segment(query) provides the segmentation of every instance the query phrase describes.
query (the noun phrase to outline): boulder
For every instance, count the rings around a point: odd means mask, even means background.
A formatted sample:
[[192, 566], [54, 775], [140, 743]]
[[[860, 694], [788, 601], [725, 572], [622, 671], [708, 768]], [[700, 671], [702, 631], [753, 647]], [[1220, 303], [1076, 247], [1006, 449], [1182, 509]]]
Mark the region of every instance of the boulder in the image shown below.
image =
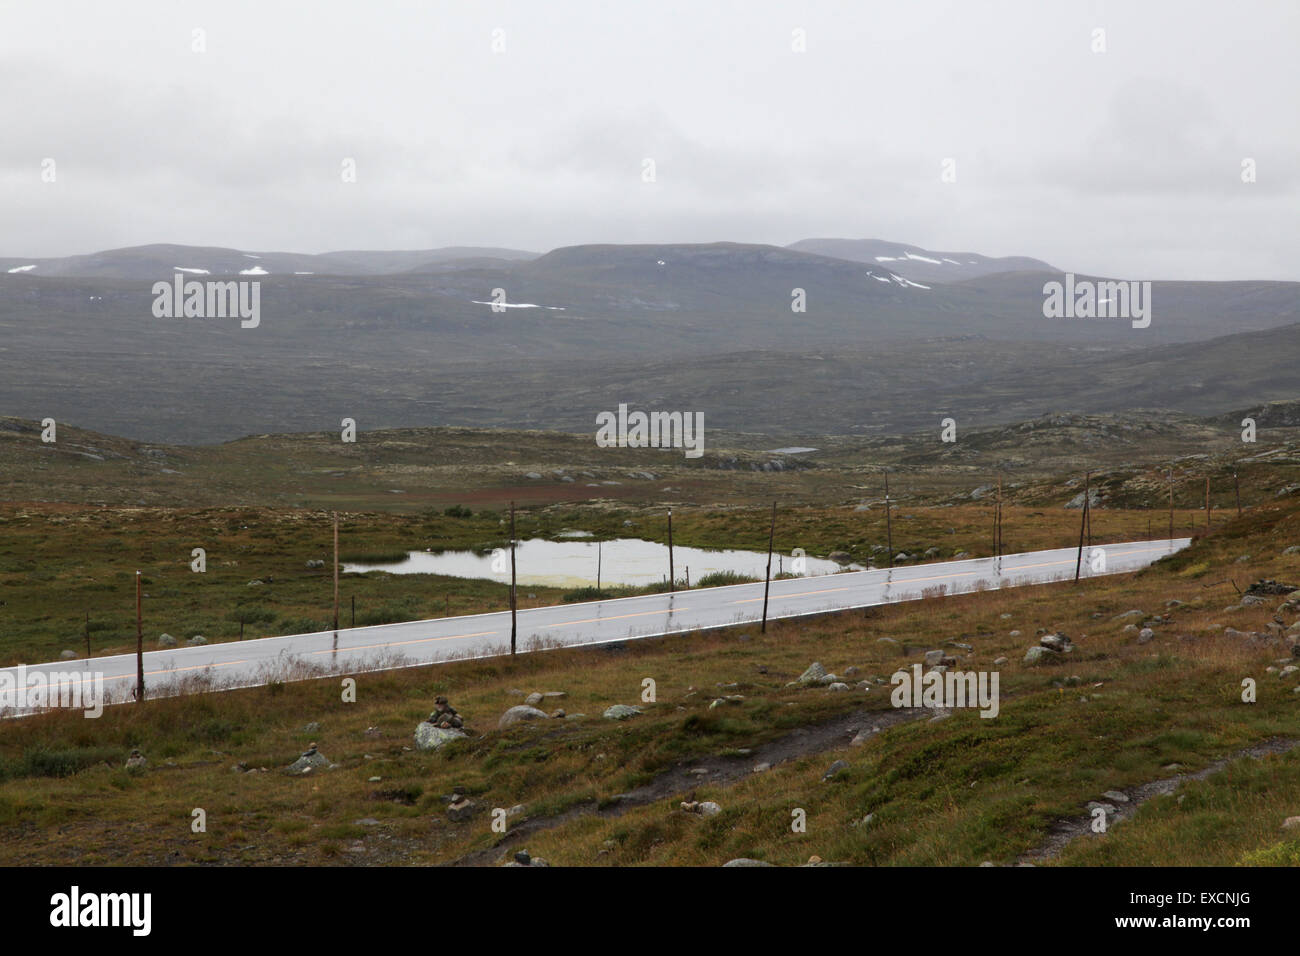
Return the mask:
[[327, 758], [317, 750], [314, 744], [292, 764], [284, 771], [290, 775], [305, 775], [315, 771], [333, 766]]
[[208, 642], [206, 638], [202, 635], [195, 635], [189, 639], [187, 643], [190, 646], [199, 646], [206, 645]]
[[1040, 645], [1029, 648], [1024, 657], [1024, 663], [1028, 665], [1035, 665], [1054, 662], [1059, 657], [1059, 653], [1047, 647]]
[[1040, 646], [1056, 652], [1063, 653], [1068, 652], [1072, 647], [1070, 640], [1066, 636], [1059, 634], [1050, 634], [1042, 636], [1039, 642]]
[[460, 799], [450, 804], [447, 809], [448, 818], [454, 822], [461, 822], [470, 819], [479, 809], [478, 803], [461, 795]]
[[76, 652], [69, 649], [66, 649], [60, 652], [60, 659], [65, 660], [75, 660], [78, 656]]
[[603, 716], [608, 719], [623, 720], [642, 715], [643, 711], [636, 707], [627, 705], [617, 704], [608, 708], [604, 711]]
[[813, 662], [797, 680], [796, 683], [803, 685], [811, 685], [816, 684], [829, 683], [833, 681], [833, 677], [829, 675], [823, 665], [819, 662]]
[[529, 706], [536, 707], [543, 702], [544, 696], [539, 692], [535, 692], [528, 695], [525, 699], [524, 703]]
[[463, 730], [454, 728], [439, 728], [425, 720], [417, 725], [414, 737], [416, 749], [423, 751], [435, 750], [454, 740], [466, 738], [468, 734]]
[[773, 867], [776, 865], [769, 862], [748, 858], [735, 858], [722, 865], [725, 867]]
[[823, 776], [823, 781], [832, 779], [844, 772], [849, 768], [848, 762], [843, 760], [835, 760], [830, 766]]
[[498, 724], [499, 728], [503, 729], [524, 721], [543, 720], [549, 718], [546, 713], [535, 707], [525, 704], [511, 707], [501, 717]]
[[1151, 628], [1143, 628], [1139, 631], [1138, 638], [1138, 644], [1146, 644], [1154, 638], [1155, 634]]
[[158, 640], [158, 646], [166, 648], [174, 647], [178, 644], [176, 638], [169, 634], [163, 633]]

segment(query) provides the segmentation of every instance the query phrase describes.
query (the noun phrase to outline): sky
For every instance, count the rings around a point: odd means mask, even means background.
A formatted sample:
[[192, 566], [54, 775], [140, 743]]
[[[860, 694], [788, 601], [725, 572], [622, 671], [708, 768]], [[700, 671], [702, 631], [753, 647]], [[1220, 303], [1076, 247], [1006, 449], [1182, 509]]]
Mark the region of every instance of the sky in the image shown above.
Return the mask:
[[939, 250], [1035, 256], [1066, 270], [1136, 279], [1300, 279], [1300, 5], [1291, 0], [1022, 2], [623, 0], [599, 2], [197, 0], [0, 0], [0, 256], [47, 257], [159, 242], [298, 252], [480, 245], [540, 251], [580, 243], [733, 241], [784, 244], [810, 237], [886, 238]]

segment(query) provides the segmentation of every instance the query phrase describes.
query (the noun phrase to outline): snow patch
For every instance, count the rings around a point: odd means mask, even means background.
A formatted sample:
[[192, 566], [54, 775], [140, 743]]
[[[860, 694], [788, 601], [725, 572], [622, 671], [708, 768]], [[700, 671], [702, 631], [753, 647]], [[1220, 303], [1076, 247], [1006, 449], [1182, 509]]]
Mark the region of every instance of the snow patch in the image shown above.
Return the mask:
[[482, 304], [491, 306], [496, 305], [505, 308], [539, 308], [549, 310], [565, 311], [565, 307], [559, 307], [543, 306], [531, 303], [497, 303], [478, 300], [470, 300], [475, 304]]
[[173, 267], [174, 270], [179, 272], [197, 274], [210, 274], [209, 270], [195, 267]]
[[239, 275], [266, 275], [270, 274], [259, 266], [255, 266], [245, 270], [240, 270]]
[[939, 260], [928, 257], [915, 254], [909, 252], [905, 254], [907, 259], [921, 261], [937, 265], [941, 264]]
[[10, 274], [28, 272], [37, 268], [37, 265], [33, 264], [11, 268], [6, 271]]

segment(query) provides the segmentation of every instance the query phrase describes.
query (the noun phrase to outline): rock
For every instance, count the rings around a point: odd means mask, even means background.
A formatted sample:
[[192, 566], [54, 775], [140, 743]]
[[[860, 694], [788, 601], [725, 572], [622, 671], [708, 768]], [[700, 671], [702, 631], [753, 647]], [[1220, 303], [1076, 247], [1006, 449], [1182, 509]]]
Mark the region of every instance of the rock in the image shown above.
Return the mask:
[[157, 643], [159, 647], [176, 647], [177, 641], [171, 634], [163, 633], [159, 638]]
[[369, 777], [367, 782], [372, 783], [377, 783], [382, 782], [382, 778], [378, 776]]
[[514, 706], [508, 709], [499, 720], [498, 727], [502, 729], [526, 721], [547, 719], [547, 715], [544, 711], [526, 704]]
[[841, 550], [833, 551], [828, 554], [828, 559], [839, 564], [848, 564], [852, 562], [852, 556], [847, 552]]
[[470, 819], [479, 809], [478, 803], [462, 795], [461, 799], [450, 804], [447, 808], [447, 817], [454, 822], [461, 822]]
[[1129, 618], [1137, 617], [1140, 618], [1145, 617], [1145, 612], [1135, 609], [1116, 615], [1112, 620], [1115, 621], [1120, 621]]
[[774, 867], [775, 864], [750, 858], [735, 858], [722, 865], [725, 867]]
[[1138, 644], [1146, 644], [1154, 638], [1155, 632], [1150, 628], [1142, 628], [1138, 635]]
[[302, 729], [302, 733], [313, 734], [318, 734], [321, 728], [319, 722], [313, 721], [305, 725]]
[[1035, 665], [1053, 662], [1059, 657], [1058, 653], [1044, 646], [1038, 645], [1028, 649], [1024, 658], [1024, 663], [1028, 665]]
[[318, 769], [324, 769], [333, 766], [327, 758], [317, 750], [316, 744], [312, 743], [309, 747], [295, 762], [285, 769], [285, 773], [289, 775], [305, 775], [313, 772]]
[[834, 692], [847, 691], [851, 690], [851, 686], [846, 683], [837, 681], [828, 685], [827, 689]]
[[414, 735], [416, 749], [422, 751], [435, 750], [454, 740], [466, 738], [468, 734], [463, 730], [454, 728], [440, 728], [424, 720], [417, 727]]
[[1282, 825], [1283, 829], [1291, 829], [1300, 827], [1300, 816], [1292, 816], [1285, 819]]
[[1060, 634], [1049, 634], [1040, 638], [1039, 645], [1056, 652], [1065, 653], [1072, 649], [1072, 645], [1068, 637]]
[[208, 642], [206, 638], [202, 635], [195, 635], [189, 639], [187, 643], [190, 646], [199, 646], [206, 645]]
[[845, 669], [844, 676], [847, 678], [855, 678], [860, 672], [856, 666], [851, 666]]
[[1111, 822], [1117, 812], [1115, 807], [1111, 804], [1097, 801], [1090, 801], [1086, 806], [1090, 817], [1095, 809], [1101, 809], [1108, 826]]
[[848, 769], [849, 765], [846, 760], [835, 760], [822, 777], [823, 781], [833, 779]]
[[900, 552], [894, 556], [894, 562], [905, 562], [910, 560], [910, 556], [904, 552]]
[[876, 643], [881, 643], [896, 644], [899, 642], [897, 640], [889, 637], [881, 637], [876, 639]]
[[703, 816], [710, 817], [718, 814], [722, 812], [720, 805], [712, 801], [704, 801], [699, 804], [698, 812]]
[[873, 727], [868, 729], [863, 729], [858, 732], [850, 742], [850, 746], [862, 746], [875, 734], [879, 732], [879, 727]]
[[797, 680], [798, 684], [808, 685], [824, 681], [828, 675], [826, 670], [820, 662], [813, 662]]
[[771, 769], [771, 764], [766, 762], [762, 762], [755, 765], [752, 769], [752, 773], [760, 773], [765, 772]]
[[850, 825], [855, 828], [869, 825], [872, 821], [874, 817], [874, 813], [869, 813], [864, 817], [851, 823]]
[[930, 666], [938, 665], [942, 663], [946, 655], [942, 650], [932, 650], [926, 652], [924, 659], [925, 665]]
[[306, 569], [322, 569], [325, 565], [325, 561], [322, 559], [311, 559], [306, 562]]
[[65, 660], [72, 660], [77, 658], [78, 656], [76, 652], [69, 649], [66, 649], [60, 652], [60, 659]]
[[628, 705], [616, 704], [608, 708], [604, 711], [603, 716], [608, 719], [623, 720], [642, 715], [643, 711], [637, 707]]
[[141, 752], [137, 749], [133, 749], [125, 763], [125, 768], [129, 771], [135, 773], [143, 772], [147, 765], [147, 760]]
[[525, 704], [532, 707], [536, 707], [543, 702], [544, 696], [539, 692], [535, 692], [528, 695], [525, 699]]
[[364, 731], [363, 736], [373, 739], [378, 738], [382, 738], [383, 734], [382, 730], [375, 726], [371, 726]]
[[564, 719], [566, 716], [566, 711], [561, 708], [557, 708], [549, 715], [553, 719]]
[[1115, 790], [1104, 791], [1102, 796], [1113, 803], [1129, 803], [1129, 797], [1123, 792]]
[[1000, 666], [1008, 662], [1008, 657], [1002, 656], [997, 658], [993, 662], [994, 666]]

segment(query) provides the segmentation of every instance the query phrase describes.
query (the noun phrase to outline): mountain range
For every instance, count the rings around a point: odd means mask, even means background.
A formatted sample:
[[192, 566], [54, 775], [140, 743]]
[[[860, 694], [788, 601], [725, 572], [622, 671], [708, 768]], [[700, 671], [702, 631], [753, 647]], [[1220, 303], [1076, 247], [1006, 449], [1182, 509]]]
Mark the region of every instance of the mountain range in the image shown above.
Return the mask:
[[[544, 253], [481, 247], [302, 254], [156, 244], [65, 258], [0, 259], [0, 414], [60, 420], [141, 439], [207, 443], [253, 433], [331, 428], [348, 416], [367, 427], [467, 425], [586, 430], [598, 412], [626, 402], [650, 408], [702, 410], [715, 428], [785, 435], [893, 431], [921, 427], [943, 413], [981, 424], [1011, 421], [1062, 408], [1096, 413], [1151, 406], [1204, 415], [1251, 403], [1292, 398], [1300, 318], [1300, 283], [1152, 281], [1150, 327], [1135, 329], [1129, 320], [1045, 318], [1044, 285], [1062, 278], [1061, 270], [1038, 259], [937, 251], [883, 240], [808, 239], [785, 246], [722, 242], [568, 246]], [[179, 276], [186, 282], [235, 278], [260, 284], [260, 316], [256, 329], [227, 318], [157, 318], [152, 286]]]

